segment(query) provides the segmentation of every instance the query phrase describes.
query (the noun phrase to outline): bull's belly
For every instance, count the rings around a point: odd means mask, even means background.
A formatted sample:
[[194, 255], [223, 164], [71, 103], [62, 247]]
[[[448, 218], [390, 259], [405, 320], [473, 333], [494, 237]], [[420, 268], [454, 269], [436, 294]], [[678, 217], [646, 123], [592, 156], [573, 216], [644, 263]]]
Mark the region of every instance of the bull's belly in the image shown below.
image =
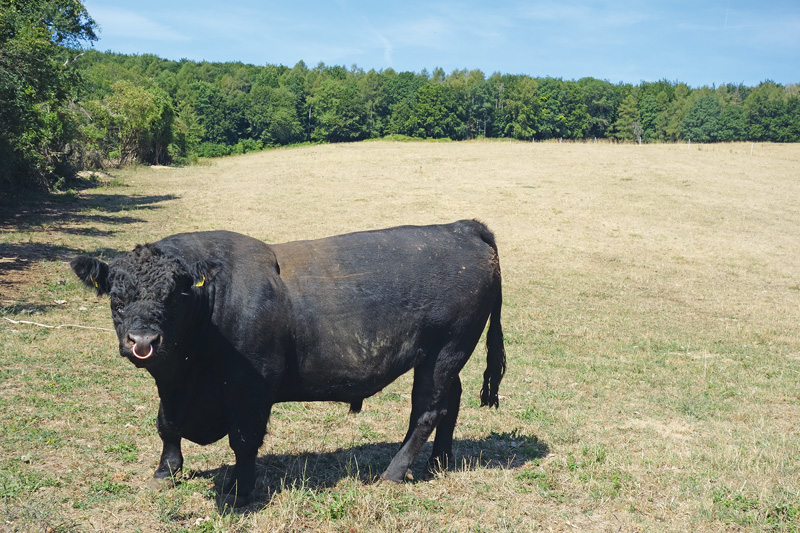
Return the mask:
[[206, 445], [214, 443], [226, 436], [228, 431], [227, 426], [218, 424], [215, 425], [199, 423], [201, 424], [190, 424], [184, 427], [181, 433], [182, 437], [199, 445]]
[[337, 352], [304, 359], [301, 363], [297, 374], [287, 374], [277, 398], [277, 402], [294, 401], [334, 401], [351, 403], [374, 395], [421, 362], [425, 355], [424, 351], [415, 346], [407, 349], [385, 352], [375, 351], [367, 353], [349, 352]]
[[303, 401], [330, 401], [351, 403], [374, 395], [382, 390], [402, 374], [388, 376], [382, 376], [382, 379], [364, 380], [357, 380], [350, 378], [337, 379], [335, 376], [330, 379], [301, 383], [289, 383], [276, 398], [276, 402]]

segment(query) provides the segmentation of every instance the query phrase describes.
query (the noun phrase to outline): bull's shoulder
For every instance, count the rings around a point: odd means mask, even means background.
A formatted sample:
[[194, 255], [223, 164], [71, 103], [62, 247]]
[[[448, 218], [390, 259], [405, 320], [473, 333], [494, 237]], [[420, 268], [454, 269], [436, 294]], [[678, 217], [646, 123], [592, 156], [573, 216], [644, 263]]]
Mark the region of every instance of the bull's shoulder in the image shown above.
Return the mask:
[[271, 250], [269, 245], [255, 238], [235, 232], [223, 230], [215, 230], [213, 231], [193, 232], [176, 234], [157, 241], [154, 245], [165, 252], [189, 258], [204, 259], [212, 258], [225, 259], [233, 259], [239, 256], [248, 256], [254, 254], [264, 254], [271, 255]]
[[192, 248], [217, 247], [227, 245], [238, 245], [255, 242], [262, 242], [252, 237], [236, 232], [224, 230], [214, 230], [210, 231], [188, 232], [175, 234], [164, 238], [154, 244], [163, 247], [186, 248]]

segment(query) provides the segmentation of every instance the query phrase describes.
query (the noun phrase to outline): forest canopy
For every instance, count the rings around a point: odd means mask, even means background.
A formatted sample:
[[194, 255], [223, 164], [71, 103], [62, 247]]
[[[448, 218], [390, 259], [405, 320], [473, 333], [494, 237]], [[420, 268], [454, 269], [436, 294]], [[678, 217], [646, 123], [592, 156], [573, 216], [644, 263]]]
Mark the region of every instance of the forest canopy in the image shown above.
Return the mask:
[[479, 70], [401, 72], [319, 64], [310, 68], [302, 61], [293, 66], [165, 60], [151, 54], [133, 55], [81, 50], [80, 45], [96, 40], [95, 23], [78, 0], [0, 0], [0, 182], [3, 186], [48, 184], [79, 169], [139, 163], [150, 164], [186, 163], [200, 157], [212, 157], [304, 142], [347, 142], [391, 136], [432, 139], [510, 138], [525, 141], [556, 139], [609, 139], [620, 142], [800, 141], [800, 87], [765, 81], [755, 87], [732, 83], [695, 89], [679, 81], [664, 80], [635, 84], [611, 82], [588, 77], [576, 81], [519, 74], [485, 74]]

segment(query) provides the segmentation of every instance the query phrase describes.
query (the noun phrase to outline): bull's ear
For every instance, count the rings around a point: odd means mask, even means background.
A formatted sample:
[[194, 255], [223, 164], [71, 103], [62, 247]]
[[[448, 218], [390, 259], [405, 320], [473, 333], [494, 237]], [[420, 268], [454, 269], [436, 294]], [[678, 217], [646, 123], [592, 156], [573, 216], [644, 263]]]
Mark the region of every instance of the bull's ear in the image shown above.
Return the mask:
[[215, 260], [202, 260], [189, 265], [188, 269], [193, 281], [192, 283], [194, 287], [201, 288], [206, 286], [210, 283], [221, 268], [221, 264]]
[[109, 265], [98, 259], [86, 256], [78, 256], [70, 261], [70, 266], [80, 280], [86, 285], [95, 289], [98, 295], [108, 294], [110, 290], [110, 286], [108, 277], [109, 271]]

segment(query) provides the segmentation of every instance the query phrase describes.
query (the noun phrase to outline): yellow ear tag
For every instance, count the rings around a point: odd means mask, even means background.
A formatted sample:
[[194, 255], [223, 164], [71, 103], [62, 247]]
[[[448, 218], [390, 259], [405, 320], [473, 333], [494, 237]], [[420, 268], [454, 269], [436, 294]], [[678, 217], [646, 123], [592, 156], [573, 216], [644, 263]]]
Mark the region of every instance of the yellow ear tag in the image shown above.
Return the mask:
[[200, 287], [204, 286], [205, 281], [205, 277], [203, 274], [202, 279], [202, 280], [198, 282], [194, 285], [196, 287]]
[[95, 288], [98, 288], [98, 284], [94, 277], [90, 275], [90, 279], [93, 284]]

